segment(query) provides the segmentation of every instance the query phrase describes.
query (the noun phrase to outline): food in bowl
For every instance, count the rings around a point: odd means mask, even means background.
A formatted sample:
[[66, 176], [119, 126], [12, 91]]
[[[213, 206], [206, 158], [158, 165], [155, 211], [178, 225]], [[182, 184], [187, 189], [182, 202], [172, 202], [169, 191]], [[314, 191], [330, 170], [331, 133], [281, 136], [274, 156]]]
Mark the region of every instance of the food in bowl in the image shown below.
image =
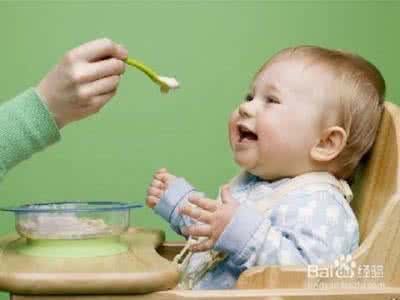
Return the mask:
[[61, 203], [50, 203], [25, 205], [14, 208], [0, 208], [2, 210], [11, 211], [15, 213], [16, 221], [16, 230], [22, 236], [31, 239], [81, 239], [96, 238], [119, 235], [125, 231], [129, 225], [130, 209], [141, 207], [142, 205], [117, 202], [63, 202]]

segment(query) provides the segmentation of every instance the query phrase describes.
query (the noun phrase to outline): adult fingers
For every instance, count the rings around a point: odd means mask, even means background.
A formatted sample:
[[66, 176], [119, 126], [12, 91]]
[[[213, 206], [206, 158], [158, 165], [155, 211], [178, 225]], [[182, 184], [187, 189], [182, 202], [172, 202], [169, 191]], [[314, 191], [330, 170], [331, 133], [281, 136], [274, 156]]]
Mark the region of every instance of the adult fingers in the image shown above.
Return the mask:
[[113, 76], [102, 78], [98, 80], [88, 83], [85, 84], [80, 87], [78, 91], [78, 96], [82, 99], [89, 99], [96, 96], [110, 93], [114, 91], [118, 86], [120, 78], [121, 77], [117, 75], [113, 75]]
[[91, 41], [80, 46], [70, 51], [70, 55], [74, 58], [83, 59], [87, 61], [95, 61], [109, 57], [114, 57], [120, 59], [124, 59], [128, 56], [128, 51], [120, 45], [107, 38], [102, 38], [104, 39], [99, 39]]
[[119, 59], [113, 58], [108, 59], [99, 61], [92, 63], [86, 64], [85, 68], [86, 68], [84, 75], [82, 75], [82, 81], [87, 82], [96, 80], [114, 75], [122, 75], [125, 71], [125, 63]]
[[116, 94], [116, 90], [111, 91], [111, 92], [93, 97], [89, 104], [87, 105], [85, 105], [86, 111], [87, 114], [99, 112], [103, 106]]

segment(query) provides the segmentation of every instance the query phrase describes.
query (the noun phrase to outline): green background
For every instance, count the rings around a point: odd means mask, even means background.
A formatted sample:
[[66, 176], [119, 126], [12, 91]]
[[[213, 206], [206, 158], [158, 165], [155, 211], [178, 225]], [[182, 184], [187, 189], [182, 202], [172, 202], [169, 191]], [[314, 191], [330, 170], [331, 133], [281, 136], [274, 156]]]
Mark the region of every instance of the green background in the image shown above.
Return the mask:
[[[243, 99], [254, 73], [268, 57], [282, 48], [302, 44], [311, 44], [348, 50], [366, 57], [380, 69], [386, 79], [388, 100], [400, 101], [399, 64], [400, 43], [398, 37], [400, 2], [349, 1], [345, 2], [311, 1], [276, 2], [258, 1], [105, 1], [4, 2], [0, 3], [1, 62], [0, 99], [4, 101], [38, 82], [66, 51], [84, 42], [101, 37], [108, 37], [126, 46], [131, 56], [145, 62], [163, 75], [174, 75], [181, 83], [181, 89], [166, 95], [160, 94], [159, 89], [146, 77], [133, 68], [127, 69], [116, 97], [97, 115], [62, 129], [62, 141], [11, 170], [0, 188], [1, 205], [49, 201], [76, 200], [111, 200], [143, 203], [148, 185], [154, 171], [161, 167], [167, 167], [172, 173], [183, 176], [211, 197], [215, 197], [218, 186], [233, 176], [239, 170], [232, 160], [227, 137], [227, 121], [230, 113]], [[138, 226], [164, 228], [170, 241], [178, 238], [159, 217], [154, 215], [147, 207], [133, 213], [133, 224]], [[13, 216], [3, 212], [0, 217], [0, 235], [14, 230]]]

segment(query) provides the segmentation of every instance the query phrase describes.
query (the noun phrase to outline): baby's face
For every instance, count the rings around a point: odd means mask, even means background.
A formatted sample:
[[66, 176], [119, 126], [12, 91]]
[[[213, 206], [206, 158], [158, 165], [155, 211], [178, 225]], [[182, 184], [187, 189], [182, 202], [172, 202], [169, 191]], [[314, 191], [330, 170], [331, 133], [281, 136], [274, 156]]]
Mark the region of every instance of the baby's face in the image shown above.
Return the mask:
[[277, 179], [283, 177], [295, 176], [312, 170], [312, 161], [309, 154], [311, 149], [319, 140], [326, 111], [334, 109], [330, 103], [328, 91], [329, 83], [332, 83], [332, 76], [319, 65], [308, 65], [299, 58], [283, 58], [271, 63], [258, 74], [253, 83], [247, 99], [232, 113], [229, 124], [230, 142], [235, 161], [243, 168], [253, 174], [265, 179]]

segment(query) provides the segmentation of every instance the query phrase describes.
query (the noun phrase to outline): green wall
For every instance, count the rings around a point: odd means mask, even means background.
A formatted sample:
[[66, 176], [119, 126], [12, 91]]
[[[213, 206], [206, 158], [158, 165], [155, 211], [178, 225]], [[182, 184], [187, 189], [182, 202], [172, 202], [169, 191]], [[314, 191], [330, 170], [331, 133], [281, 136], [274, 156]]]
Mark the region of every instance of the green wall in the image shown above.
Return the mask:
[[[299, 44], [313, 44], [353, 51], [369, 59], [382, 71], [388, 86], [387, 98], [400, 103], [399, 62], [400, 45], [398, 38], [400, 2], [368, 1], [349, 1], [345, 2], [311, 1], [276, 2], [258, 1], [110, 1], [58, 1], [50, 2], [28, 1], [9, 2], [1, 1], [0, 5], [1, 61], [0, 99], [4, 101], [27, 88], [36, 84], [61, 57], [65, 51], [94, 38], [108, 37], [127, 46], [131, 56], [144, 61], [162, 74], [175, 75], [182, 85], [181, 89], [166, 95], [160, 94], [158, 88], [142, 74], [133, 69], [127, 69], [116, 97], [98, 115], [63, 128], [61, 142], [42, 153], [37, 154], [11, 171], [1, 185], [0, 192], [1, 205], [46, 201], [77, 200], [106, 200], [144, 202], [147, 187], [155, 170], [165, 165], [175, 174], [185, 177], [201, 190], [214, 198], [218, 186], [236, 173], [238, 169], [232, 161], [227, 138], [227, 121], [229, 114], [242, 99], [254, 73], [267, 58], [279, 49]], [[133, 225], [166, 229], [168, 239], [177, 239], [165, 223], [146, 208], [134, 213]], [[2, 213], [0, 219], [0, 235], [13, 231], [13, 216]]]

